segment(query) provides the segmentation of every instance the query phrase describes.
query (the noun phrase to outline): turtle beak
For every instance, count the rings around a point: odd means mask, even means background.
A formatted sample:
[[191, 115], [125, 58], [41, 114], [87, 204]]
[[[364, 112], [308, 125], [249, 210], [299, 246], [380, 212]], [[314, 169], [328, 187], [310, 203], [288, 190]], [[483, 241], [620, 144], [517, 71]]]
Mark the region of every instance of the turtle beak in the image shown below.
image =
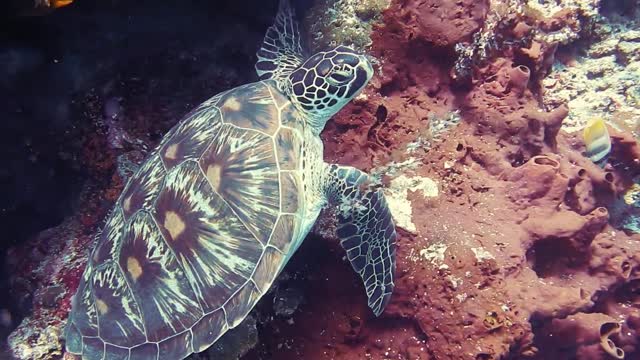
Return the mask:
[[373, 67], [371, 61], [365, 56], [361, 56], [361, 65], [362, 63], [364, 69], [367, 74], [367, 81], [371, 79], [374, 73]]
[[364, 55], [360, 55], [360, 63], [356, 72], [357, 82], [361, 82], [362, 84], [357, 86], [363, 88], [370, 81], [374, 74], [374, 72], [372, 64], [368, 57]]
[[359, 56], [359, 62], [355, 70], [355, 78], [351, 84], [350, 83], [350, 88], [345, 97], [349, 99], [358, 94], [366, 85], [373, 76], [373, 68], [369, 60], [364, 56]]

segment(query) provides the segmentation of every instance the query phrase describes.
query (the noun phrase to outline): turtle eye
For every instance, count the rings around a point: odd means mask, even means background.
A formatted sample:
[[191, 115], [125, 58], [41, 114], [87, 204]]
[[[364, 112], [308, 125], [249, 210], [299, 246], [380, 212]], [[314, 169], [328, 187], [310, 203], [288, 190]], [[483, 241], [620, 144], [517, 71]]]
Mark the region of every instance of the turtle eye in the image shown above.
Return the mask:
[[353, 77], [353, 69], [350, 67], [344, 67], [335, 69], [328, 74], [327, 78], [327, 82], [331, 85], [338, 86], [343, 85], [350, 81]]

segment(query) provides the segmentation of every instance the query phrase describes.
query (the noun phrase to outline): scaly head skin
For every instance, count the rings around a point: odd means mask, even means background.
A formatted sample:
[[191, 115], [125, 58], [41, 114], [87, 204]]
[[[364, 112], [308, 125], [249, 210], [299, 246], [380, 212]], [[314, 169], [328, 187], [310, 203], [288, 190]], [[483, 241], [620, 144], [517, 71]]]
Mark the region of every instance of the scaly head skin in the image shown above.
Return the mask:
[[288, 76], [283, 87], [290, 99], [307, 120], [315, 134], [319, 134], [324, 127], [326, 122], [364, 88], [373, 75], [372, 65], [366, 57], [345, 46], [339, 46], [333, 50], [320, 52], [312, 56]]

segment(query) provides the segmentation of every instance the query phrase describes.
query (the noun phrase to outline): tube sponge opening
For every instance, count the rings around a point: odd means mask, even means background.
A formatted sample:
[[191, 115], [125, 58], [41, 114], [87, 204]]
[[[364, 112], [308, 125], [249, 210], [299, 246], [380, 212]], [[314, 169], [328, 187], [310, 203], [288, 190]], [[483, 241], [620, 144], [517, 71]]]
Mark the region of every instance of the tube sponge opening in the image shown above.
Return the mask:
[[609, 337], [614, 334], [619, 333], [621, 329], [621, 324], [614, 322], [604, 322], [600, 327], [600, 343], [603, 349], [610, 355], [617, 359], [624, 359], [625, 355], [624, 350], [616, 346], [616, 344]]

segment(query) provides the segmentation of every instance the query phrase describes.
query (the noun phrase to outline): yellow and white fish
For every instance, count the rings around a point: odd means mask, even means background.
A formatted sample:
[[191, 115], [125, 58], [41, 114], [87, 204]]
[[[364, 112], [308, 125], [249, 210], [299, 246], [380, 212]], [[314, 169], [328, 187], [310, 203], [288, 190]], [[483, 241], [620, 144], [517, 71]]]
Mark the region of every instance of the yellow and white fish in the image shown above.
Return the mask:
[[604, 119], [598, 117], [590, 120], [583, 131], [583, 138], [586, 150], [586, 154], [593, 162], [602, 167], [606, 164], [611, 148], [611, 139]]

